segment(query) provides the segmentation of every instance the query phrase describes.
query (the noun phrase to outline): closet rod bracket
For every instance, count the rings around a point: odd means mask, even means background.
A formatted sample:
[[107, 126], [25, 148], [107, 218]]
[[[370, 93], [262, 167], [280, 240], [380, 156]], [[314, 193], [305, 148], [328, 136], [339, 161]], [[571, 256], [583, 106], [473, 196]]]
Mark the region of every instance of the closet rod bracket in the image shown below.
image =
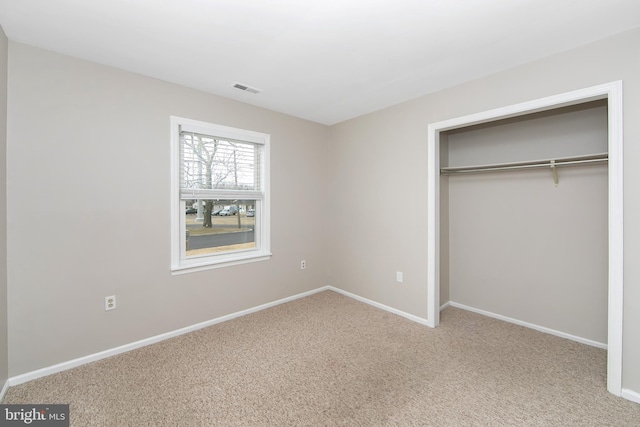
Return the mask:
[[555, 163], [555, 160], [551, 160], [550, 163], [551, 170], [553, 175], [554, 182], [556, 187], [558, 187], [558, 183], [559, 183], [557, 167]]

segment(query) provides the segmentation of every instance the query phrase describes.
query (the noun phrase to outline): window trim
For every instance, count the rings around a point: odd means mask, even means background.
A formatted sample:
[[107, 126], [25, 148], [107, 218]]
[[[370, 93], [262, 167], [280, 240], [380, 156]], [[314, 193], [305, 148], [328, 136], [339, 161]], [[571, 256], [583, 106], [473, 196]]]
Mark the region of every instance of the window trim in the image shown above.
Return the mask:
[[[258, 132], [246, 130], [174, 116], [170, 116], [171, 172], [171, 274], [180, 274], [253, 262], [267, 260], [271, 258], [270, 245], [270, 135]], [[189, 130], [218, 137], [244, 141], [260, 144], [264, 147], [262, 184], [263, 188], [263, 197], [260, 203], [260, 211], [256, 218], [258, 222], [255, 226], [256, 234], [255, 238], [257, 248], [220, 253], [190, 258], [183, 257], [183, 250], [186, 245], [186, 230], [182, 229], [185, 222], [185, 209], [181, 209], [184, 204], [180, 197], [180, 127], [185, 125]]]

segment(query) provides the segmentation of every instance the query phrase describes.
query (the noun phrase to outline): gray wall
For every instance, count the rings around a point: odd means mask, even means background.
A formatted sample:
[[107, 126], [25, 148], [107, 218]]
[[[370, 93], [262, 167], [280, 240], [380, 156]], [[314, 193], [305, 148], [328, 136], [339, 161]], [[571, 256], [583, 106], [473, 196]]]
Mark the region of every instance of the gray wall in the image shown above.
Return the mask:
[[[326, 215], [327, 127], [160, 81], [9, 41], [8, 186], [8, 220], [9, 374], [14, 376], [311, 290], [326, 285]], [[272, 240], [272, 260], [175, 276], [170, 275], [170, 170], [169, 115], [173, 115], [271, 134]], [[118, 303], [117, 311], [104, 312], [104, 297], [116, 294]], [[307, 269], [299, 270], [300, 259], [307, 259]]]
[[[559, 184], [556, 188], [550, 169], [455, 175], [448, 176], [448, 245], [441, 246], [441, 258], [449, 257], [449, 284], [451, 301], [549, 328], [603, 344], [607, 343], [608, 219], [608, 187], [607, 166], [559, 167]], [[607, 152], [607, 108], [599, 102], [499, 122], [448, 133], [448, 158], [450, 167], [558, 158]], [[441, 241], [446, 242], [447, 235], [443, 229]]]
[[7, 303], [7, 245], [6, 222], [7, 201], [6, 182], [6, 150], [7, 142], [6, 138], [7, 132], [7, 75], [8, 53], [8, 41], [1, 26], [0, 29], [0, 389], [4, 386], [5, 382], [8, 377], [8, 348]]
[[[624, 202], [625, 230], [623, 387], [638, 392], [640, 388], [640, 308], [640, 265], [636, 260], [640, 250], [640, 194], [636, 189], [640, 179], [640, 169], [634, 166], [640, 159], [640, 145], [633, 142], [640, 139], [640, 92], [640, 31], [636, 30], [441, 91], [333, 126], [329, 136], [329, 199], [333, 214], [330, 218], [330, 256], [329, 284], [425, 318], [427, 314], [426, 280], [427, 216], [427, 124], [618, 80], [624, 81]], [[394, 279], [396, 270], [404, 270], [405, 283], [399, 286]], [[570, 180], [563, 178], [559, 188], [562, 192], [569, 188]], [[556, 191], [552, 183], [548, 191]]]

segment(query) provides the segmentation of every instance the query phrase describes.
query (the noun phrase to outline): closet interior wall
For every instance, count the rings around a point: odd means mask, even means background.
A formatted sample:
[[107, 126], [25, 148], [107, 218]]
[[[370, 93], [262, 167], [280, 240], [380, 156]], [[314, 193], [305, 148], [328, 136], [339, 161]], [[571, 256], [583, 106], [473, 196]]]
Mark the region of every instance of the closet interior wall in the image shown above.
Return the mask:
[[[551, 329], [603, 345], [607, 343], [608, 228], [608, 169], [605, 163], [597, 165], [566, 166], [557, 168], [559, 182], [557, 187], [550, 169], [530, 169], [441, 176], [441, 219], [440, 284], [441, 304], [448, 301]], [[457, 167], [546, 160], [607, 153], [607, 100], [601, 100], [455, 130], [441, 134], [441, 167]]]

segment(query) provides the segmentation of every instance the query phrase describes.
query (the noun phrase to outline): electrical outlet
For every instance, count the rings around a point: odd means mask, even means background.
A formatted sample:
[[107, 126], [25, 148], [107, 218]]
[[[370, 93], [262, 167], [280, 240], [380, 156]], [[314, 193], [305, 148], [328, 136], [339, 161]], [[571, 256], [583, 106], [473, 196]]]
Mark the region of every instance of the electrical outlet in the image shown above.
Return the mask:
[[396, 279], [398, 283], [402, 283], [403, 281], [403, 273], [401, 272], [396, 272]]
[[115, 295], [111, 296], [105, 297], [105, 311], [113, 310], [116, 309], [116, 296]]
[[302, 260], [300, 263], [300, 269], [306, 269], [306, 260]]

